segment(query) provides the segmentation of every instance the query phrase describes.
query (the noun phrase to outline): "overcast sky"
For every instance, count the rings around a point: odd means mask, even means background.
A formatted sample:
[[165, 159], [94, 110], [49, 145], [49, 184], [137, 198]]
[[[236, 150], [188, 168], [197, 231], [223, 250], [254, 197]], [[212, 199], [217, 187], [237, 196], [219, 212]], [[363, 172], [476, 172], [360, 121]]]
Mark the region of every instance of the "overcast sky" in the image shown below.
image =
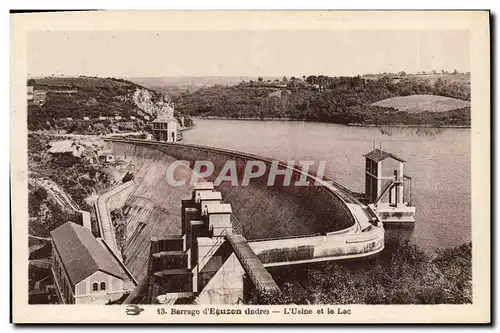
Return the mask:
[[444, 69], [450, 71], [454, 69], [463, 72], [470, 70], [469, 32], [465, 31], [394, 30], [288, 31], [144, 31], [122, 32], [111, 31], [83, 32], [33, 32], [28, 35], [28, 76], [63, 75], [67, 76], [80, 75], [108, 77], [212, 76], [297, 76], [319, 74], [332, 76], [401, 71], [412, 72]]

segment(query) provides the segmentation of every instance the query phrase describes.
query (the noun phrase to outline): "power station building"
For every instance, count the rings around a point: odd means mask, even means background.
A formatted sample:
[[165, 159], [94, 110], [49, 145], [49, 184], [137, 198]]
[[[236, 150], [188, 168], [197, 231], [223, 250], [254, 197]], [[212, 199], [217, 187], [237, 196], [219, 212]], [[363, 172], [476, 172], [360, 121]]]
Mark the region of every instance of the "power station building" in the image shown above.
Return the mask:
[[96, 239], [90, 230], [73, 222], [68, 222], [51, 231], [52, 247], [52, 272], [58, 297], [62, 304], [105, 304], [119, 299], [125, 294], [130, 292], [135, 286], [133, 279], [117, 258], [102, 239]]

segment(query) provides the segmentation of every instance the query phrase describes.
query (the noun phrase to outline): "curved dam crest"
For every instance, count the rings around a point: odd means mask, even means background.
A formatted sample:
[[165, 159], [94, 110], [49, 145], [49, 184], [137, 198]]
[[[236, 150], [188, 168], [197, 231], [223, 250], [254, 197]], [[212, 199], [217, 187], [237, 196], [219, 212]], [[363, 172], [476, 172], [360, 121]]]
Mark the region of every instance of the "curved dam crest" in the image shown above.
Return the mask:
[[[339, 259], [364, 256], [381, 251], [383, 247], [383, 228], [371, 225], [368, 221], [372, 216], [354, 199], [340, 189], [330, 185], [314, 186], [315, 173], [308, 173], [309, 186], [284, 186], [279, 183], [272, 187], [267, 186], [269, 167], [266, 173], [258, 178], [251, 179], [249, 186], [232, 186], [230, 182], [222, 182], [216, 189], [222, 193], [224, 201], [232, 205], [234, 215], [243, 235], [266, 267], [288, 263], [328, 260], [333, 256]], [[181, 199], [189, 197], [193, 186], [174, 187], [167, 182], [166, 173], [169, 165], [176, 160], [189, 161], [191, 169], [195, 161], [205, 160], [213, 162], [216, 171], [206, 181], [214, 181], [228, 160], [235, 160], [239, 175], [243, 174], [247, 160], [262, 160], [269, 166], [272, 160], [259, 156], [209, 147], [138, 140], [109, 139], [107, 140], [115, 156], [133, 165], [134, 169], [135, 187], [124, 205], [128, 209], [127, 238], [124, 249], [125, 262], [128, 266], [147, 257], [146, 249], [131, 252], [130, 248], [145, 247], [140, 245], [147, 236], [146, 228], [150, 231], [149, 237], [179, 234], [181, 222], [180, 212]], [[193, 171], [186, 168], [177, 168], [175, 178], [180, 179], [190, 179]], [[134, 268], [129, 267], [133, 274], [144, 275], [146, 266]], [[294, 170], [294, 177], [298, 177], [301, 171]], [[165, 231], [156, 231], [160, 224]]]

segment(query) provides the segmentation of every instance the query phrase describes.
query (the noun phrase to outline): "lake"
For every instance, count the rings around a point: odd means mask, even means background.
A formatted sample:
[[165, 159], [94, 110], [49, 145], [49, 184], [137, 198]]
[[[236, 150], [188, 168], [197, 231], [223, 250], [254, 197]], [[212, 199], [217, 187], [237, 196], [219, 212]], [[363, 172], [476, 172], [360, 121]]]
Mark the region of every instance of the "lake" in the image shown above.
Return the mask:
[[412, 203], [417, 208], [415, 228], [411, 230], [411, 241], [423, 247], [443, 247], [457, 245], [471, 241], [471, 196], [470, 129], [448, 129], [385, 127], [352, 127], [333, 124], [291, 121], [213, 120], [195, 119], [195, 127], [183, 133], [184, 137], [182, 142], [237, 150], [261, 155], [282, 160], [296, 160], [327, 161], [326, 174], [354, 191], [364, 192], [364, 155], [372, 150], [374, 139], [378, 148], [381, 142], [383, 150], [390, 152], [406, 160], [405, 174], [412, 177]]

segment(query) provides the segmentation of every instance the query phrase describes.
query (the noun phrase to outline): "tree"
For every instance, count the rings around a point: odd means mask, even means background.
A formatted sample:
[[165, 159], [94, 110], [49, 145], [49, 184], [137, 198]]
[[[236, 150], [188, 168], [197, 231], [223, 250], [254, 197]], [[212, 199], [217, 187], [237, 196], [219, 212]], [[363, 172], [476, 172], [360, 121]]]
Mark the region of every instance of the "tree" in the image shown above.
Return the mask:
[[317, 77], [314, 75], [312, 75], [306, 78], [306, 82], [310, 84], [316, 84], [317, 82]]
[[263, 78], [262, 77], [258, 77], [258, 81], [261, 82], [263, 81]]
[[283, 82], [287, 82], [288, 80], [286, 76], [284, 76], [282, 80]]
[[453, 75], [457, 75], [459, 73], [456, 68], [455, 70], [454, 68], [453, 73]]

